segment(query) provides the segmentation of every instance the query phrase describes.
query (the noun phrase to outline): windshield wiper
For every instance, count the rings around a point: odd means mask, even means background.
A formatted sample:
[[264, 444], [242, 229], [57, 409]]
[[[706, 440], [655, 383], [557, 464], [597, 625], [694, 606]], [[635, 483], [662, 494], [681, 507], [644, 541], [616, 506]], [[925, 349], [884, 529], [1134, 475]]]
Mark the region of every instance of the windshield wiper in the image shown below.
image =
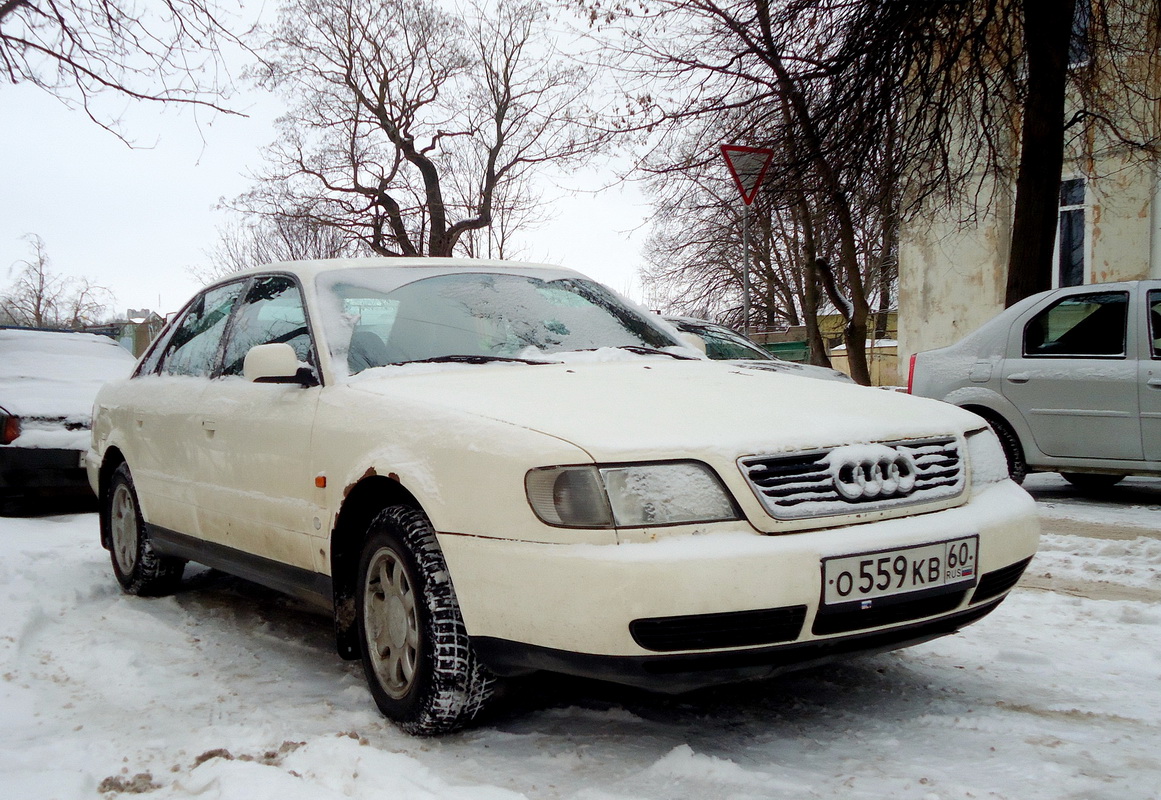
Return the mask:
[[395, 362], [399, 365], [423, 363], [456, 363], [481, 364], [499, 362], [511, 362], [538, 365], [554, 363], [549, 361], [533, 360], [515, 357], [487, 355], [445, 355], [433, 357], [400, 362]]
[[616, 348], [639, 354], [648, 355], [664, 355], [681, 360], [700, 360], [695, 357], [656, 348], [646, 346], [634, 345], [623, 345]]

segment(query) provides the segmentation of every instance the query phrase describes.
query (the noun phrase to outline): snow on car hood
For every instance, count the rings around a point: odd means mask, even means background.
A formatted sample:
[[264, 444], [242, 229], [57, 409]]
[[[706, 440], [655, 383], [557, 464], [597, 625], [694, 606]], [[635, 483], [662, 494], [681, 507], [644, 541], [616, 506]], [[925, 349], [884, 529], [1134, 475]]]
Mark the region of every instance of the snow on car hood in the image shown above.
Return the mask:
[[441, 408], [506, 422], [558, 437], [586, 450], [594, 459], [605, 461], [663, 458], [709, 451], [730, 459], [746, 454], [779, 452], [857, 442], [878, 441], [954, 433], [973, 427], [979, 420], [967, 412], [937, 402], [850, 384], [829, 382], [709, 361], [677, 361], [661, 357], [640, 357], [630, 361], [552, 364], [424, 365], [380, 368], [363, 373], [349, 383], [352, 388], [433, 410]]
[[94, 399], [99, 388], [108, 380], [128, 377], [136, 361], [126, 350], [107, 337], [90, 334], [0, 329], [0, 407], [17, 416], [63, 418], [88, 424]]

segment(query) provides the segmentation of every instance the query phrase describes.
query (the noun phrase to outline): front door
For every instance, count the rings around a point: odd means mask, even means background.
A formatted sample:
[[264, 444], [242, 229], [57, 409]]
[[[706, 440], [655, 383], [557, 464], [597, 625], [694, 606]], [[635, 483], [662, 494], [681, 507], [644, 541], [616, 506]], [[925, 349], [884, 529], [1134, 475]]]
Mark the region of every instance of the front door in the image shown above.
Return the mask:
[[242, 376], [245, 353], [255, 345], [282, 342], [293, 346], [302, 362], [318, 374], [316, 357], [299, 287], [289, 276], [277, 275], [256, 278], [239, 306], [226, 340], [222, 370], [202, 395], [199, 404], [200, 446], [199, 519], [203, 537], [228, 547], [302, 569], [314, 571], [316, 542], [314, 477], [309, 447], [320, 388], [289, 384], [251, 383]]
[[1002, 378], [1003, 394], [1021, 411], [1040, 451], [1054, 457], [1139, 460], [1143, 458], [1138, 392], [1138, 367], [1135, 350], [1129, 348], [1132, 332], [1128, 291], [1118, 290], [1071, 294], [1032, 315], [1012, 336]]

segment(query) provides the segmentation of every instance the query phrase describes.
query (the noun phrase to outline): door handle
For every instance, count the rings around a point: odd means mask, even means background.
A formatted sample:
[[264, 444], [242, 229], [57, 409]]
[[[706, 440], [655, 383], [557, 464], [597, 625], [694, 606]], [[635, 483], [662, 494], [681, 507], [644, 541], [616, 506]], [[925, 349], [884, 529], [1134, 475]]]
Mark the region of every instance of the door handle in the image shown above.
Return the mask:
[[1147, 381], [1147, 385], [1154, 388], [1161, 388], [1161, 378], [1155, 378]]
[[1006, 380], [1012, 383], [1021, 384], [1029, 382], [1031, 375], [1028, 373], [1014, 373], [1007, 376]]
[[216, 431], [217, 425], [216, 421], [207, 420], [203, 420], [202, 425], [203, 429], [207, 432], [211, 434]]

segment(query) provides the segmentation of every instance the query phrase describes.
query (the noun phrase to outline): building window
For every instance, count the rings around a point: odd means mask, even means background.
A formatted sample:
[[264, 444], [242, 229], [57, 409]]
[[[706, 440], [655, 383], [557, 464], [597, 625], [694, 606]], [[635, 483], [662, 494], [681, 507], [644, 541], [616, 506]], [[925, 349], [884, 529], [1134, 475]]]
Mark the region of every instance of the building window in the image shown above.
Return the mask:
[[1092, 18], [1092, 11], [1091, 0], [1076, 0], [1069, 46], [1069, 67], [1078, 67], [1088, 64], [1090, 57], [1090, 34]]
[[1060, 205], [1057, 244], [1057, 264], [1056, 285], [1062, 287], [1082, 285], [1085, 281], [1085, 182], [1083, 178], [1063, 180], [1060, 191]]

